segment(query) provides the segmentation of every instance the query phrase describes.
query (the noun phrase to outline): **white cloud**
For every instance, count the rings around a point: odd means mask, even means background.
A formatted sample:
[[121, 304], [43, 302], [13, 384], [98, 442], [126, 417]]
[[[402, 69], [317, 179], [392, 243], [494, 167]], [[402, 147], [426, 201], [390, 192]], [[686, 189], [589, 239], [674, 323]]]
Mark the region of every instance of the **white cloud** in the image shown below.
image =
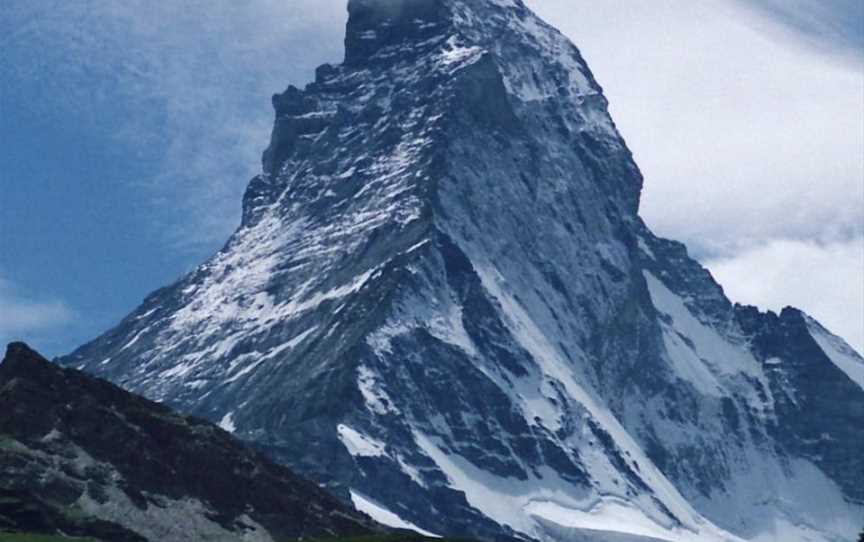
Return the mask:
[[0, 344], [16, 340], [31, 340], [32, 336], [69, 324], [74, 318], [74, 312], [62, 301], [58, 300], [34, 298], [22, 296], [12, 283], [0, 278]]
[[742, 238], [832, 238], [864, 232], [864, 98], [864, 79], [861, 65], [830, 60], [770, 31], [770, 25], [737, 4], [717, 1], [658, 0], [648, 3], [625, 0], [608, 0], [600, 3], [583, 0], [534, 0], [531, 4], [561, 27], [578, 45], [610, 98], [612, 114], [646, 177], [641, 213], [660, 234], [685, 240], [700, 252], [737, 243]]
[[833, 332], [843, 337], [860, 352], [864, 352], [864, 282], [861, 271], [864, 261], [864, 237], [847, 241], [824, 244], [792, 240], [778, 240], [752, 247], [730, 256], [707, 261], [706, 265], [725, 288], [727, 295], [736, 301], [778, 311], [787, 306], [806, 307], [806, 311]]

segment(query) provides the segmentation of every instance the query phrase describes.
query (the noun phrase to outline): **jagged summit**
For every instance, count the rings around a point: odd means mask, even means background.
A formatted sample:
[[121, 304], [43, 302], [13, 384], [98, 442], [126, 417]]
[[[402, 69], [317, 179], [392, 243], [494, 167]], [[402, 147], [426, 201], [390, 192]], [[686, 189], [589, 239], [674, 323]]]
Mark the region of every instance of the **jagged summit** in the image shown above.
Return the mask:
[[386, 48], [413, 47], [430, 40], [452, 28], [454, 15], [447, 3], [441, 0], [351, 0], [348, 4], [349, 17], [345, 41], [345, 65], [356, 65], [369, 61], [372, 56]]
[[[607, 102], [576, 47], [517, 0], [350, 2], [345, 63], [320, 67], [312, 84], [274, 96], [276, 119], [261, 171], [245, 193], [243, 223], [219, 253], [175, 284], [156, 292], [114, 329], [61, 360], [218, 423], [371, 512], [439, 534], [566, 540], [601, 531], [673, 541], [724, 541], [771, 537], [832, 542], [854, 532], [864, 496], [863, 444], [855, 432], [864, 424], [864, 360], [816, 323], [796, 313], [766, 314], [733, 305], [707, 271], [689, 257], [684, 245], [655, 237], [637, 215], [642, 176], [608, 114]], [[829, 405], [819, 389], [838, 399]]]
[[[376, 133], [364, 133], [354, 144], [390, 146], [388, 150], [401, 152], [418, 167], [430, 167], [418, 154], [420, 142], [438, 143], [460, 113], [470, 114], [489, 133], [505, 139], [513, 129], [558, 130], [577, 147], [589, 148], [582, 167], [606, 160], [621, 167], [611, 175], [586, 176], [584, 190], [606, 199], [616, 208], [610, 214], [624, 220], [635, 219], [643, 179], [612, 122], [601, 90], [576, 47], [559, 32], [536, 17], [520, 2], [489, 0], [470, 2], [435, 0], [372, 1], [360, 0], [349, 3], [345, 64], [338, 66], [325, 65], [317, 70], [316, 81], [303, 90], [291, 87], [273, 99], [276, 118], [272, 138], [263, 160], [263, 175], [253, 180], [244, 199], [244, 224], [250, 220], [258, 207], [270, 205], [287, 189], [277, 179], [286, 162], [313, 142], [336, 147], [333, 136], [348, 125], [374, 128]], [[409, 108], [434, 122], [426, 123], [389, 117], [391, 110], [404, 111]], [[332, 160], [316, 164], [316, 170], [324, 172], [337, 166]], [[554, 102], [557, 107], [542, 109], [537, 105]], [[340, 194], [340, 190], [324, 191], [320, 194]], [[291, 178], [302, 189], [298, 175]], [[295, 172], [305, 164], [292, 164]]]

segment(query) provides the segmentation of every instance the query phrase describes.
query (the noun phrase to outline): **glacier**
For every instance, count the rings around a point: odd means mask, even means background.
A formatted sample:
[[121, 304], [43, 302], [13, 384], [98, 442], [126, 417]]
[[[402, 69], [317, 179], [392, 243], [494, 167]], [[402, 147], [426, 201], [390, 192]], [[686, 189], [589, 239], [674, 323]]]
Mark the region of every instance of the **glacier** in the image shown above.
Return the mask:
[[485, 539], [663, 541], [789, 541], [840, 542], [861, 529], [864, 506], [864, 359], [803, 312], [789, 307], [778, 314], [734, 304], [682, 244], [654, 236], [638, 214], [643, 178], [610, 116], [604, 93], [576, 47], [517, 0], [350, 0], [344, 63], [321, 66], [306, 89], [291, 87], [273, 98], [276, 120], [260, 173], [248, 184], [240, 227], [217, 254], [179, 281], [153, 293], [115, 328], [58, 361], [114, 381], [128, 389], [216, 423], [372, 514], [425, 532]]

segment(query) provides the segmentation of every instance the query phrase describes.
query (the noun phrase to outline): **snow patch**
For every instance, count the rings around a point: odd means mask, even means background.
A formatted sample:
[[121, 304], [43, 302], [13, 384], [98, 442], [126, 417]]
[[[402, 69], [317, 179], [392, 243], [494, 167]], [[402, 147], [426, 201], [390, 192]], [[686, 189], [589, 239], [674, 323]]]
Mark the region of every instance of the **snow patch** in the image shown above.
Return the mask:
[[529, 515], [564, 527], [591, 530], [602, 531], [651, 537], [663, 540], [684, 542], [691, 540], [692, 532], [684, 535], [660, 526], [626, 501], [615, 497], [608, 497], [602, 499], [586, 510], [570, 508], [553, 501], [532, 501], [526, 505], [525, 510]]
[[427, 327], [431, 335], [442, 341], [457, 347], [471, 356], [476, 356], [477, 352], [476, 347], [464, 327], [462, 306], [456, 303], [452, 303], [447, 309], [446, 313], [434, 316], [429, 322]]
[[653, 252], [646, 242], [644, 241], [642, 237], [638, 237], [638, 246], [641, 251], [653, 260], [657, 259]]
[[368, 367], [361, 365], [358, 369], [358, 378], [357, 383], [366, 405], [370, 412], [381, 415], [385, 415], [389, 413], [399, 414], [399, 411], [393, 405], [392, 401], [378, 381], [378, 375]]
[[446, 41], [447, 47], [441, 54], [441, 64], [447, 67], [458, 64], [460, 67], [464, 67], [477, 61], [483, 53], [483, 49], [476, 46], [467, 47], [459, 45], [457, 36], [452, 36]]
[[386, 445], [382, 442], [365, 435], [344, 424], [339, 424], [337, 428], [339, 438], [350, 454], [355, 457], [386, 457], [387, 455], [385, 451]]
[[717, 396], [728, 396], [727, 388], [746, 390], [746, 399], [752, 408], [766, 416], [773, 415], [773, 400], [769, 391], [767, 399], [762, 399], [752, 386], [740, 386], [741, 376], [760, 381], [764, 390], [770, 390], [770, 386], [758, 362], [744, 342], [738, 344], [729, 337], [723, 335], [715, 328], [699, 320], [688, 307], [684, 299], [673, 292], [660, 280], [647, 270], [643, 272], [652, 302], [659, 313], [666, 316], [667, 321], [662, 322], [664, 343], [673, 370], [678, 377], [689, 382], [704, 395]]
[[218, 424], [219, 427], [228, 432], [233, 433], [237, 430], [233, 419], [233, 413], [229, 412], [222, 418]]
[[813, 318], [805, 317], [809, 331], [811, 336], [831, 361], [835, 365], [849, 377], [856, 384], [864, 390], [864, 359], [842, 339], [830, 333]]
[[428, 537], [440, 538], [440, 535], [435, 534], [425, 530], [408, 521], [404, 520], [396, 514], [369, 498], [353, 490], [349, 490], [352, 502], [358, 511], [365, 513], [381, 524], [398, 529], [404, 529], [411, 530]]

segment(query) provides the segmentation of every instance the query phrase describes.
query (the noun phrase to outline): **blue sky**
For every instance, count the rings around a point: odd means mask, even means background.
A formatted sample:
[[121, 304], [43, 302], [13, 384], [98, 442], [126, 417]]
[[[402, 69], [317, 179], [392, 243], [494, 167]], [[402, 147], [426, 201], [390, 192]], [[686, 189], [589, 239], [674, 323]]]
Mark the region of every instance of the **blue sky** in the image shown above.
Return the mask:
[[[310, 79], [316, 64], [339, 61], [345, 13], [342, 0], [284, 0], [149, 2], [142, 0], [7, 0], [0, 16], [0, 203], [0, 341], [23, 338], [51, 355], [64, 353], [115, 324], [149, 292], [172, 281], [218, 249], [239, 221], [241, 191], [258, 168], [272, 120], [269, 96], [291, 83], [301, 85]], [[659, 233], [686, 241], [719, 279], [733, 299], [775, 309], [785, 304], [800, 305], [861, 349], [864, 344], [864, 94], [864, 4], [855, 0], [656, 0], [648, 4], [634, 0], [532, 0], [528, 3], [575, 40], [606, 90], [614, 117], [647, 177], [642, 213]]]

